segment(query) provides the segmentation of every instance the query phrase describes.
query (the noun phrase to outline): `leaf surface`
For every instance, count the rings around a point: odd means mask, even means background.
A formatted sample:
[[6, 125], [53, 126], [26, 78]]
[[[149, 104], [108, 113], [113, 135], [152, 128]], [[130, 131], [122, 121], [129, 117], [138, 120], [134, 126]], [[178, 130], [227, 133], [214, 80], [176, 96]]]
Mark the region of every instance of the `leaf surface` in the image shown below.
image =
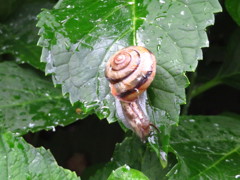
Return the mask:
[[54, 88], [51, 81], [48, 78], [44, 77], [43, 73], [37, 72], [30, 68], [18, 66], [15, 62], [2, 62], [0, 65], [0, 85], [1, 83], [0, 92], [0, 127], [17, 133], [24, 134], [30, 131], [35, 132], [44, 129], [48, 130], [51, 129], [58, 125], [66, 125], [86, 116], [81, 108], [81, 105], [78, 103], [73, 106], [70, 103], [66, 98], [62, 96], [60, 88]]
[[137, 170], [133, 169], [126, 165], [122, 166], [113, 171], [110, 176], [109, 176], [107, 180], [135, 180], [133, 179], [142, 180], [149, 180], [143, 173]]
[[239, 0], [226, 0], [225, 3], [226, 8], [229, 13], [236, 23], [240, 26], [240, 2]]
[[177, 128], [173, 130], [171, 145], [174, 149], [178, 159], [178, 162], [168, 175], [170, 179], [178, 179], [179, 176], [182, 179], [217, 179], [221, 180], [230, 179], [236, 179], [240, 177], [240, 133], [240, 117], [238, 116], [233, 117], [221, 116], [189, 116], [187, 117], [183, 117], [180, 124]]
[[169, 166], [164, 169], [162, 167], [159, 159], [155, 152], [151, 150], [150, 146], [145, 146], [139, 139], [138, 137], [134, 136], [133, 137], [129, 137], [125, 138], [123, 142], [116, 145], [113, 156], [111, 160], [111, 161], [106, 164], [101, 168], [93, 175], [89, 178], [86, 179], [93, 180], [98, 180], [107, 179], [112, 172], [114, 170], [126, 164], [130, 167], [134, 169], [138, 170], [145, 174], [149, 179], [153, 180], [166, 179], [166, 175], [167, 173], [176, 162], [177, 161], [169, 161], [168, 165]]
[[129, 46], [137, 45], [144, 46], [154, 53], [157, 59], [157, 71], [155, 79], [147, 92], [147, 111], [151, 121], [157, 126], [161, 127], [163, 135], [161, 136], [163, 144], [163, 150], [167, 152], [169, 132], [169, 127], [174, 124], [178, 123], [180, 108], [180, 104], [185, 103], [185, 94], [184, 90], [188, 83], [185, 73], [187, 71], [194, 71], [197, 65], [198, 60], [202, 58], [202, 53], [201, 48], [208, 46], [208, 39], [205, 31], [206, 27], [214, 23], [214, 13], [222, 10], [217, 0], [178, 0], [174, 1], [170, 0], [161, 1], [157, 0], [150, 1], [148, 0], [128, 1], [122, 0], [99, 1], [91, 0], [81, 1], [63, 0], [58, 2], [52, 10], [45, 10], [39, 14], [39, 20], [37, 25], [40, 29], [39, 33], [41, 37], [38, 44], [43, 47], [41, 60], [47, 63], [46, 68], [46, 74], [52, 73], [55, 84], [62, 84], [63, 94], [69, 94], [71, 104], [79, 101], [84, 104], [87, 111], [94, 109], [99, 118], [107, 118], [110, 123], [117, 120], [115, 100], [109, 91], [109, 84], [106, 79], [104, 74], [106, 62], [116, 51]]
[[193, 90], [192, 95], [193, 97], [196, 96], [213, 87], [220, 84], [225, 84], [231, 86], [235, 88], [240, 89], [240, 59], [239, 61], [240, 54], [240, 50], [239, 52], [240, 46], [240, 30], [238, 27], [232, 34], [230, 38], [225, 51], [226, 53], [224, 58], [224, 62], [215, 76], [210, 80], [197, 87]]
[[178, 121], [179, 105], [185, 102], [185, 98], [184, 89], [187, 83], [187, 79], [184, 75], [185, 71], [194, 71], [197, 65], [197, 60], [202, 58], [201, 47], [209, 46], [205, 31], [206, 26], [213, 24], [214, 20], [213, 13], [222, 10], [217, 0], [204, 0], [152, 1], [85, 1], [78, 1], [62, 0], [51, 10], [44, 10], [39, 16], [40, 37], [39, 44], [43, 47], [42, 56], [42, 61], [47, 62], [46, 73], [53, 73], [54, 79], [56, 84], [62, 84], [63, 92], [69, 93], [71, 102], [81, 101], [87, 105], [94, 104], [101, 107], [95, 111], [101, 110], [106, 107], [110, 109], [112, 113], [109, 117], [107, 113], [102, 113], [104, 117], [108, 117], [109, 122], [115, 121], [114, 99], [109, 93], [108, 83], [104, 76], [104, 71], [105, 63], [112, 54], [121, 48], [133, 45], [138, 45], [145, 46], [153, 52], [157, 58], [157, 75], [151, 87], [148, 91], [150, 118], [158, 124], [174, 124]]
[[238, 28], [232, 35], [230, 39], [227, 47], [227, 51], [226, 60], [220, 70], [216, 78], [217, 80], [219, 79], [224, 83], [236, 88], [240, 89], [240, 59], [239, 61], [240, 53], [239, 51], [240, 47], [240, 29]]
[[145, 146], [135, 137], [126, 138], [122, 143], [117, 144], [111, 161], [98, 170], [93, 176], [88, 179], [95, 180], [106, 179], [111, 172], [117, 168], [122, 166], [125, 164], [144, 173], [150, 180], [167, 179], [184, 179], [214, 179], [225, 180], [236, 179], [240, 177], [240, 130], [239, 132], [240, 124], [240, 119], [239, 115], [232, 116], [187, 116], [181, 117], [180, 125], [172, 130], [171, 143], [170, 143], [172, 150], [177, 158], [177, 162], [170, 152], [168, 161], [168, 165], [164, 170], [160, 165], [159, 160], [154, 152], [150, 148]]
[[24, 141], [22, 137], [15, 137], [12, 133], [8, 132], [4, 132], [0, 129], [0, 167], [1, 171], [0, 175], [0, 179], [5, 180], [9, 179], [13, 180], [28, 179], [37, 180], [42, 179], [55, 180], [59, 180], [63, 179], [70, 180], [81, 179], [76, 176], [76, 174], [59, 166], [58, 166], [51, 153], [43, 148], [35, 148], [30, 145]]
[[32, 1], [26, 2], [22, 1], [21, 3], [15, 2], [7, 1], [9, 6], [18, 6], [15, 11], [4, 23], [0, 23], [0, 37], [1, 35], [0, 44], [0, 54], [9, 54], [13, 55], [18, 63], [28, 63], [38, 69], [44, 70], [45, 64], [40, 62], [41, 48], [36, 45], [38, 40], [38, 29], [36, 28], [36, 24], [37, 20], [36, 15], [40, 12], [41, 8], [49, 8], [53, 6], [53, 4], [45, 0], [40, 1]]

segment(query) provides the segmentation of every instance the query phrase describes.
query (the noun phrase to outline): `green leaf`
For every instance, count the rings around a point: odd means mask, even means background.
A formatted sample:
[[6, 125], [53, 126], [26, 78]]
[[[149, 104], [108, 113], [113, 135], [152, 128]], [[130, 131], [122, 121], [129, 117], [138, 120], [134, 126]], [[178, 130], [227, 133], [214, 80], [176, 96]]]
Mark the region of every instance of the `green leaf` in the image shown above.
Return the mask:
[[53, 4], [45, 0], [42, 1], [26, 2], [27, 3], [21, 2], [15, 12], [7, 19], [6, 23], [0, 23], [0, 37], [1, 35], [0, 44], [0, 55], [8, 53], [14, 55], [16, 58], [17, 62], [22, 63], [28, 63], [38, 69], [44, 70], [44, 63], [40, 63], [41, 48], [37, 47], [38, 33], [38, 29], [36, 28], [36, 24], [37, 20], [36, 15], [40, 12], [41, 8], [52, 7]]
[[56, 180], [66, 179], [72, 180], [79, 179], [76, 174], [59, 166], [58, 166], [51, 153], [43, 148], [35, 148], [30, 145], [24, 141], [21, 137], [15, 137], [12, 133], [0, 131], [0, 167], [1, 171], [0, 175], [0, 179], [5, 180], [9, 179], [14, 180], [26, 179], [37, 180], [41, 179]]
[[240, 1], [238, 0], [226, 0], [225, 3], [226, 8], [228, 12], [235, 22], [240, 26]]
[[[115, 101], [114, 97], [109, 93], [109, 85], [104, 75], [105, 65], [110, 56], [120, 49], [124, 47], [135, 45], [145, 46], [155, 54], [157, 59], [157, 72], [156, 77], [148, 91], [148, 97], [147, 110], [151, 120], [158, 127], [162, 126], [163, 132], [168, 132], [169, 126], [178, 123], [180, 108], [180, 104], [185, 103], [185, 94], [184, 90], [188, 83], [185, 73], [187, 71], [194, 71], [197, 65], [197, 60], [202, 58], [202, 54], [201, 47], [208, 46], [207, 36], [205, 31], [206, 27], [214, 23], [214, 18], [213, 13], [221, 11], [221, 8], [217, 0], [167, 0], [163, 1], [155, 0], [151, 1], [147, 0], [131, 1], [116, 0], [106, 1], [87, 0], [83, 1], [61, 0], [57, 4], [52, 10], [45, 10], [39, 14], [39, 20], [37, 26], [40, 27], [40, 33], [39, 45], [43, 47], [42, 56], [41, 60], [47, 63], [46, 68], [46, 74], [52, 73], [55, 84], [61, 84], [64, 94], [69, 93], [71, 104], [79, 101], [83, 103], [86, 109], [92, 110], [94, 108], [96, 114], [101, 118], [107, 118], [109, 122], [113, 122], [117, 120]], [[164, 134], [167, 138], [170, 134]], [[165, 148], [169, 145], [163, 144]], [[163, 140], [163, 142], [168, 142], [168, 140]]]
[[149, 180], [143, 173], [137, 170], [131, 168], [127, 165], [124, 165], [113, 171], [107, 180]]
[[39, 16], [40, 37], [39, 44], [43, 47], [42, 56], [42, 61], [47, 62], [46, 73], [53, 73], [55, 84], [63, 84], [63, 93], [69, 93], [71, 102], [81, 101], [88, 105], [100, 106], [100, 111], [104, 108], [108, 107], [111, 111], [111, 115], [103, 114], [104, 118], [108, 116], [109, 123], [115, 121], [114, 99], [109, 93], [108, 83], [104, 76], [104, 71], [105, 63], [112, 54], [123, 47], [134, 45], [140, 45], [145, 46], [151, 50], [157, 57], [157, 75], [149, 91], [149, 105], [148, 110], [152, 120], [158, 124], [175, 124], [178, 120], [179, 111], [180, 111], [179, 105], [185, 102], [184, 88], [186, 87], [187, 80], [184, 74], [185, 71], [192, 71], [196, 69], [198, 59], [202, 58], [201, 47], [206, 47], [208, 43], [207, 37], [205, 31], [206, 26], [213, 24], [214, 20], [213, 13], [222, 10], [217, 0], [211, 0], [207, 1], [199, 0], [157, 1], [119, 1], [82, 1], [62, 0], [51, 10], [44, 10]]
[[149, 147], [144, 145], [139, 139], [139, 138], [135, 136], [133, 137], [128, 137], [121, 143], [116, 145], [113, 156], [110, 162], [106, 164], [103, 168], [99, 169], [96, 173], [89, 178], [87, 179], [92, 180], [98, 180], [107, 179], [107, 178], [113, 170], [120, 167], [125, 165], [126, 164], [132, 168], [136, 169], [144, 173], [149, 179], [154, 180], [165, 179], [165, 176], [175, 163], [175, 161], [170, 161], [167, 168], [163, 169], [160, 163], [159, 159], [154, 151], [152, 151]]
[[169, 179], [179, 179], [180, 176], [182, 180], [183, 179], [216, 179], [220, 180], [231, 179], [236, 179], [240, 177], [240, 130], [240, 116], [231, 117], [223, 116], [191, 116], [187, 117], [183, 117], [180, 124], [177, 128], [172, 131], [173, 132], [171, 144], [174, 149], [178, 159], [178, 164], [173, 168], [169, 174]]
[[1, 83], [0, 92], [0, 126], [1, 128], [16, 132], [21, 134], [25, 134], [29, 131], [35, 132], [44, 129], [54, 129], [55, 126], [60, 125], [66, 125], [71, 123], [75, 121], [79, 118], [85, 117], [84, 109], [81, 108], [81, 104], [77, 103], [73, 107], [67, 99], [63, 97], [59, 88], [54, 88], [51, 81], [47, 78], [43, 77], [43, 73], [37, 72], [30, 68], [18, 66], [15, 62], [2, 62], [0, 65], [0, 85]]
[[232, 35], [228, 44], [227, 49], [227, 53], [226, 60], [220, 70], [216, 78], [220, 80], [220, 78], [222, 82], [226, 84], [234, 87], [240, 89], [240, 58], [239, 60], [240, 54], [239, 50], [240, 48], [240, 29], [237, 29]]

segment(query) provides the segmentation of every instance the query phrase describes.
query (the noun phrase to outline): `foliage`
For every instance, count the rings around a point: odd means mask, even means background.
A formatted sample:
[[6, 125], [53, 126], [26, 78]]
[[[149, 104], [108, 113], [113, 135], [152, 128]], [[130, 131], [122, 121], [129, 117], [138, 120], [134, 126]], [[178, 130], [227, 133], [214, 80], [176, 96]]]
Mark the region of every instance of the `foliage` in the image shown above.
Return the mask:
[[239, 151], [240, 153], [240, 130], [239, 132], [240, 124], [240, 117], [238, 116], [233, 117], [229, 116], [188, 116], [181, 118], [181, 125], [173, 131], [171, 145], [175, 152], [178, 160], [178, 162], [168, 175], [170, 178], [168, 179], [177, 179], [179, 176], [183, 179], [234, 179], [239, 173], [240, 168], [238, 160], [240, 157]]
[[[38, 28], [40, 26], [40, 36], [39, 45], [43, 47], [42, 57], [42, 61], [47, 63], [46, 68], [46, 73], [53, 73], [54, 84], [62, 84], [63, 94], [69, 93], [71, 103], [79, 101], [85, 105], [85, 112], [88, 113], [95, 105], [95, 111], [99, 118], [107, 118], [110, 123], [116, 121], [115, 102], [114, 97], [110, 95], [107, 81], [104, 75], [105, 63], [114, 52], [124, 47], [135, 45], [141, 45], [146, 47], [152, 51], [156, 56], [157, 60], [157, 70], [156, 77], [148, 91], [148, 113], [152, 122], [162, 129], [164, 133], [169, 132], [167, 129], [172, 125], [177, 123], [181, 104], [185, 102], [185, 96], [184, 89], [188, 82], [184, 72], [196, 70], [197, 60], [202, 58], [202, 52], [200, 48], [208, 46], [208, 42], [205, 30], [206, 26], [213, 24], [214, 20], [213, 13], [221, 10], [220, 6], [217, 1], [213, 0], [206, 3], [190, 1], [168, 1], [164, 2], [154, 1], [149, 2], [115, 1], [111, 1], [107, 3], [103, 1], [95, 1], [91, 3], [88, 1], [77, 1], [66, 0], [58, 2], [54, 9], [43, 11], [39, 16]], [[168, 141], [163, 139], [163, 149], [167, 153]], [[204, 7], [204, 13], [199, 13], [200, 6]], [[169, 137], [165, 134], [161, 136], [167, 138]], [[187, 35], [189, 38], [182, 38]], [[152, 15], [147, 15], [150, 11]]]
[[135, 170], [136, 169], [132, 169], [128, 166], [127, 165], [120, 167], [114, 171], [112, 173], [109, 177], [108, 180], [130, 180], [134, 179], [145, 180], [149, 180], [144, 174], [139, 171]]
[[52, 7], [52, 3], [46, 1], [36, 1], [30, 2], [26, 1], [25, 5], [20, 5], [20, 1], [15, 3], [15, 0], [7, 1], [6, 6], [11, 5], [18, 4], [19, 7], [14, 11], [13, 10], [11, 15], [6, 23], [0, 25], [0, 36], [2, 37], [0, 40], [0, 55], [9, 53], [13, 55], [18, 63], [28, 63], [38, 69], [44, 70], [44, 64], [39, 61], [39, 57], [41, 54], [41, 48], [37, 47], [36, 45], [38, 38], [36, 24], [37, 20], [36, 16], [40, 11], [44, 7], [48, 8]]
[[50, 179], [48, 180], [67, 179], [72, 180], [79, 179], [75, 173], [71, 172], [60, 167], [57, 164], [49, 151], [47, 151], [43, 148], [35, 148], [30, 145], [24, 141], [21, 137], [15, 137], [15, 135], [9, 132], [4, 132], [6, 131], [1, 130], [0, 141], [0, 157], [1, 155], [0, 163], [0, 167], [1, 171], [0, 176], [1, 179], [11, 179], [15, 180], [22, 179]]
[[[240, 152], [239, 115], [228, 114], [213, 116], [188, 116], [190, 101], [204, 92], [218, 85], [225, 84], [237, 89], [240, 87], [239, 76], [240, 69], [239, 56], [239, 30], [235, 31], [228, 42], [226, 57], [217, 72], [205, 81], [201, 81], [200, 85], [196, 83], [197, 79], [190, 79], [191, 84], [187, 92], [187, 102], [182, 111], [185, 116], [180, 117], [180, 105], [186, 103], [185, 90], [189, 83], [186, 73], [190, 71], [195, 71], [199, 60], [203, 58], [201, 48], [209, 46], [206, 30], [207, 26], [214, 24], [214, 13], [221, 11], [221, 6], [217, 0], [152, 0], [129, 1], [117, 0], [105, 1], [101, 0], [95, 1], [91, 0], [85, 1], [61, 0], [52, 8], [53, 3], [47, 0], [21, 0], [22, 3], [12, 0], [3, 6], [4, 11], [0, 12], [0, 35], [0, 80], [1, 84], [0, 93], [0, 158], [0, 179], [8, 179], [13, 177], [17, 179], [78, 179], [75, 174], [58, 166], [50, 153], [43, 148], [35, 148], [26, 143], [20, 136], [30, 132], [53, 129], [58, 125], [65, 126], [94, 113], [101, 119], [106, 118], [110, 124], [119, 120], [116, 113], [115, 100], [110, 94], [108, 84], [104, 76], [105, 63], [114, 52], [124, 47], [135, 45], [145, 46], [157, 56], [157, 75], [147, 92], [147, 111], [151, 120], [159, 129], [161, 133], [153, 133], [145, 144], [134, 135], [128, 133], [124, 141], [116, 145], [112, 159], [83, 178], [92, 180], [101, 179], [193, 179], [228, 179], [239, 178], [240, 165], [238, 161]], [[239, 25], [238, 1], [228, 0], [224, 3], [230, 15]], [[44, 69], [46, 74], [51, 74], [55, 88], [50, 79], [43, 74]], [[40, 38], [37, 44], [43, 48], [36, 46], [38, 38], [36, 24], [39, 28]], [[36, 17], [42, 7], [51, 9], [45, 9]], [[18, 63], [27, 63], [22, 66]]]
[[239, 10], [240, 6], [240, 2], [237, 0], [227, 0], [225, 1], [226, 7], [229, 13], [238, 25], [240, 25], [240, 12]]
[[42, 72], [37, 72], [32, 69], [28, 67], [19, 67], [16, 63], [12, 62], [2, 62], [0, 65], [0, 82], [2, 86], [1, 91], [0, 119], [1, 127], [20, 134], [24, 134], [30, 131], [35, 132], [44, 129], [48, 130], [53, 129], [58, 125], [65, 125], [69, 124], [73, 122], [77, 119], [85, 117], [85, 115], [81, 112], [75, 112], [81, 107], [79, 103], [76, 104], [72, 107], [70, 103], [66, 98], [61, 95], [61, 90], [58, 88], [54, 88], [51, 81], [48, 78], [44, 77]]

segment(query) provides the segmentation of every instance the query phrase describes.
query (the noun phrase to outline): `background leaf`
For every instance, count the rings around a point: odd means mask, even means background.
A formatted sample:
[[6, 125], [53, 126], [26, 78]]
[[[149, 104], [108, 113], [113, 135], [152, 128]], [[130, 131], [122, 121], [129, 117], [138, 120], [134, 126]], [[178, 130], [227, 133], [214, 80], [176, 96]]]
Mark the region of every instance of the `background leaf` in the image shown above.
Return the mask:
[[6, 19], [16, 8], [20, 1], [14, 0], [7, 0], [9, 1], [0, 0], [0, 5], [1, 3], [0, 10], [0, 21], [2, 21]]
[[133, 169], [132, 170], [129, 166], [125, 165], [121, 167], [120, 167], [112, 172], [108, 179], [106, 180], [131, 180], [135, 179], [142, 180], [149, 180], [143, 173], [137, 170]]
[[222, 65], [219, 70], [214, 77], [210, 80], [197, 87], [193, 90], [192, 95], [193, 97], [196, 96], [213, 87], [220, 84], [226, 84], [235, 88], [240, 89], [240, 42], [240, 30], [238, 27], [232, 34], [228, 42], [227, 47], [225, 51], [224, 63]]
[[227, 51], [226, 60], [222, 67], [221, 68], [216, 78], [222, 80], [223, 82], [224, 83], [233, 87], [240, 89], [240, 29], [237, 29], [232, 35], [228, 44]]
[[[25, 1], [23, 0], [20, 2], [7, 1], [9, 5], [18, 5], [16, 9], [7, 20], [5, 23], [0, 23], [0, 37], [1, 35], [0, 44], [0, 54], [12, 54], [16, 58], [17, 62], [22, 63], [28, 63], [38, 69], [44, 70], [45, 64], [40, 62], [41, 48], [37, 47], [38, 33], [38, 29], [36, 28], [36, 24], [37, 20], [36, 15], [40, 12], [41, 8], [49, 8], [53, 6], [53, 4], [46, 0], [40, 1]], [[9, 4], [11, 2], [14, 4]]]
[[15, 137], [12, 133], [8, 132], [4, 132], [0, 129], [0, 167], [1, 171], [0, 175], [0, 179], [9, 179], [13, 180], [26, 179], [31, 179], [35, 180], [44, 179], [54, 180], [61, 179], [67, 179], [72, 180], [79, 179], [75, 173], [69, 171], [62, 168], [58, 166], [53, 157], [51, 153], [43, 148], [36, 148], [36, 149], [27, 143], [20, 137]]
[[238, 25], [240, 25], [240, 4], [239, 0], [225, 0], [225, 5], [227, 10], [231, 16]]
[[169, 179], [178, 179], [179, 176], [182, 179], [217, 179], [221, 180], [239, 178], [240, 176], [240, 161], [239, 163], [240, 155], [240, 116], [227, 117], [229, 116], [189, 116], [187, 117], [183, 117], [179, 126], [172, 131], [173, 133], [171, 139], [171, 145], [174, 149], [178, 159], [177, 165], [173, 168], [169, 174]]
[[[160, 163], [160, 161], [155, 152], [151, 150], [152, 149], [147, 146], [146, 146], [140, 141], [138, 137], [134, 136], [132, 137], [127, 137], [123, 142], [116, 145], [113, 156], [110, 162], [106, 164], [101, 168], [93, 175], [91, 177], [87, 177], [84, 179], [94, 180], [98, 180], [105, 179], [109, 176], [112, 171], [126, 164], [132, 168], [136, 169], [144, 173], [149, 179], [154, 180], [164, 179], [166, 174], [171, 168], [175, 163], [177, 161], [170, 161], [170, 162], [167, 168], [163, 169]], [[171, 155], [170, 158], [172, 158]]]
[[1, 96], [0, 101], [0, 127], [17, 133], [24, 134], [29, 131], [34, 132], [44, 129], [54, 129], [55, 126], [60, 125], [66, 125], [86, 116], [81, 109], [81, 104], [77, 103], [73, 107], [67, 99], [63, 97], [59, 88], [54, 88], [51, 81], [47, 78], [43, 77], [43, 73], [37, 72], [30, 68], [18, 66], [15, 62], [0, 62], [0, 82], [1, 86], [0, 91]]

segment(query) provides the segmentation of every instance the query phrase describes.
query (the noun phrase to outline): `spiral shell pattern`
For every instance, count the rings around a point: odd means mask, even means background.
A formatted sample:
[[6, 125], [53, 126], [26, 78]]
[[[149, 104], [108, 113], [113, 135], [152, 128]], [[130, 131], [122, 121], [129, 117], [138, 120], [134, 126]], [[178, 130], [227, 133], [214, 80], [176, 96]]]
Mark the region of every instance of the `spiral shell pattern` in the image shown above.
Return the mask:
[[106, 78], [109, 80], [110, 84], [111, 92], [114, 96], [122, 101], [129, 102], [136, 100], [139, 96], [141, 94], [147, 89], [153, 80], [156, 72], [156, 60], [154, 55], [147, 49], [143, 47], [137, 46], [130, 46], [132, 47], [125, 48], [117, 52], [111, 57], [107, 63], [105, 73]]

